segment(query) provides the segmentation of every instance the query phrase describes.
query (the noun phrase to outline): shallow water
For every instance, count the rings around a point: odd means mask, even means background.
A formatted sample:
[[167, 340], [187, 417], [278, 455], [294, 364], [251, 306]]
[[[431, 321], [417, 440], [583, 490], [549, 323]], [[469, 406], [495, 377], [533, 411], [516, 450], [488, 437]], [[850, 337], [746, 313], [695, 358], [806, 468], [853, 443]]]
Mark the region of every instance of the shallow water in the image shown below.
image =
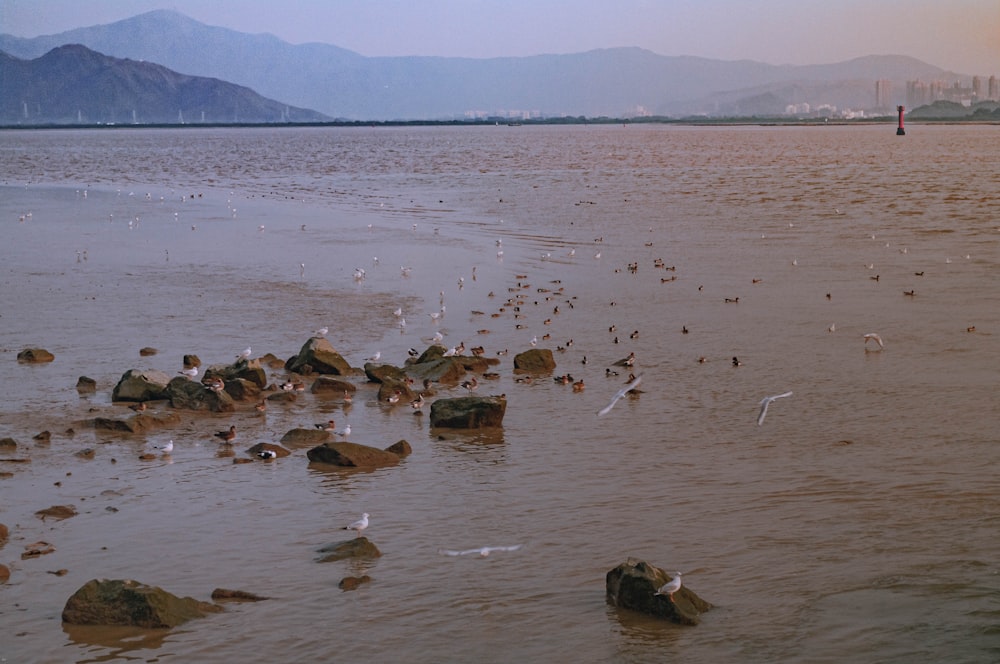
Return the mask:
[[[916, 127], [901, 139], [890, 127], [769, 128], [593, 127], [59, 131], [0, 132], [0, 378], [9, 387], [0, 408], [0, 437], [13, 436], [27, 464], [0, 463], [0, 521], [12, 530], [0, 558], [13, 572], [0, 591], [0, 656], [9, 661], [231, 661], [236, 658], [439, 661], [660, 661], [680, 656], [715, 661], [991, 661], [1000, 656], [998, 549], [998, 362], [1000, 358], [1000, 164], [995, 127]], [[248, 405], [229, 417], [180, 412], [181, 425], [143, 437], [96, 436], [87, 418], [129, 412], [109, 399], [116, 380], [130, 367], [179, 371], [183, 353], [197, 353], [206, 365], [228, 361], [245, 346], [286, 359], [324, 324], [335, 347], [356, 367], [375, 351], [398, 365], [438, 329], [449, 343], [511, 351], [479, 391], [509, 398], [504, 428], [483, 434], [429, 431], [425, 417], [375, 402], [376, 386], [361, 382], [353, 406], [309, 394], [260, 418]], [[64, 629], [59, 614], [72, 591], [94, 577], [131, 578], [204, 600], [218, 586], [270, 596], [164, 633]], [[275, 462], [234, 465], [210, 435], [234, 422], [241, 432], [236, 451], [329, 418], [353, 425], [351, 440], [381, 447], [406, 438], [415, 452], [396, 468], [343, 473], [309, 466], [302, 448]], [[684, 583], [716, 606], [696, 628], [679, 628], [607, 607], [603, 575], [630, 556], [670, 570], [703, 569]], [[363, 511], [373, 515], [367, 534], [385, 555], [372, 563], [316, 563], [317, 552]], [[586, 389], [578, 394], [546, 377], [527, 385], [514, 382], [511, 358], [535, 336]], [[595, 417], [626, 378], [604, 370], [634, 350], [644, 392]], [[440, 557], [437, 549], [518, 543], [525, 548], [483, 559]], [[56, 361], [39, 367], [16, 363], [16, 352], [31, 345], [49, 349]], [[74, 504], [81, 514], [60, 522], [40, 521], [33, 512], [57, 504]], [[142, 447], [171, 439], [177, 445], [169, 460], [138, 461]], [[755, 423], [760, 398], [790, 390], [794, 396], [774, 402], [762, 427]], [[351, 593], [337, 589], [341, 577], [366, 573], [374, 580]], [[42, 539], [57, 552], [22, 562], [24, 546]], [[73, 387], [81, 374], [98, 380], [97, 394], [80, 397]], [[885, 350], [864, 349], [866, 332], [880, 333]], [[460, 396], [461, 388], [438, 385], [438, 396]], [[48, 446], [31, 440], [42, 429], [54, 434]], [[72, 455], [87, 446], [97, 450], [89, 462]], [[408, 323], [401, 333], [392, 310], [399, 306]], [[448, 311], [433, 323], [442, 294]], [[519, 314], [504, 301], [522, 296]]]

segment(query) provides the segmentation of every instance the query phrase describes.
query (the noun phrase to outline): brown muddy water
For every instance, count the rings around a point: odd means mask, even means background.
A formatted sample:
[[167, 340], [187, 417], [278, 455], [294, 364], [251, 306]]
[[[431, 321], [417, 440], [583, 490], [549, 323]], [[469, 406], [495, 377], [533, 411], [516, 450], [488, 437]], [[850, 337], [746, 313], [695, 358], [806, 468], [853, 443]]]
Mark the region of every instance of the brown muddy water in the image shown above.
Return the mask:
[[[12, 576], [0, 589], [0, 662], [176, 661], [655, 662], [679, 659], [718, 662], [980, 662], [1000, 660], [1000, 198], [998, 127], [909, 127], [905, 138], [887, 126], [813, 128], [553, 127], [0, 131], [0, 435], [18, 443], [0, 454], [0, 521], [12, 532], [0, 555]], [[433, 432], [424, 417], [376, 401], [376, 386], [360, 380], [353, 405], [307, 393], [262, 417], [247, 403], [228, 416], [179, 411], [180, 425], [140, 437], [101, 435], [85, 423], [96, 416], [132, 414], [110, 392], [126, 369], [151, 367], [175, 375], [186, 352], [209, 364], [228, 362], [244, 348], [288, 358], [322, 325], [331, 343], [356, 367], [375, 352], [398, 366], [440, 330], [446, 345], [484, 346], [501, 377], [482, 381], [478, 394], [506, 394], [509, 404], [501, 431]], [[129, 578], [203, 600], [218, 586], [270, 597], [162, 632], [65, 628], [60, 617], [66, 598], [91, 578]], [[352, 427], [351, 441], [383, 447], [405, 438], [415, 451], [396, 467], [357, 473], [310, 466], [303, 449], [276, 461], [233, 464], [211, 434], [237, 424], [236, 453], [330, 418]], [[690, 573], [684, 583], [715, 606], [695, 628], [662, 623], [607, 606], [603, 576], [630, 557]], [[339, 528], [370, 512], [368, 536], [385, 555], [371, 562], [316, 563], [318, 548], [352, 535]], [[579, 393], [547, 376], [516, 383], [511, 359], [535, 338], [585, 389]], [[628, 376], [605, 371], [633, 351], [644, 392], [597, 416]], [[482, 558], [441, 556], [439, 550], [517, 544], [523, 548]], [[18, 364], [16, 353], [31, 346], [55, 353], [50, 365]], [[78, 516], [41, 521], [36, 510], [72, 504]], [[171, 440], [171, 457], [141, 462], [142, 449]], [[761, 398], [788, 391], [794, 394], [773, 403], [761, 427], [755, 422]], [[373, 579], [353, 592], [338, 589], [341, 578], [364, 573]], [[41, 540], [55, 552], [22, 561], [24, 547]], [[79, 396], [74, 387], [81, 374], [97, 380], [96, 394]], [[463, 395], [458, 386], [436, 385], [438, 397]], [[870, 331], [882, 336], [884, 350], [864, 341]]]

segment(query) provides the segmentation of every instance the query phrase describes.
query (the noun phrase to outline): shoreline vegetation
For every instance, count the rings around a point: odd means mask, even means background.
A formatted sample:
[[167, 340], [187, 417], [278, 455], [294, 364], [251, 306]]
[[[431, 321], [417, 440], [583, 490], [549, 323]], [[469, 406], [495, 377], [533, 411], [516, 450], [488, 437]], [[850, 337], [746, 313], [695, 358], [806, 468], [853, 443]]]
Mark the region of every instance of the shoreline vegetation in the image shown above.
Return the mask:
[[[96, 123], [0, 125], [0, 130], [75, 129], [157, 129], [204, 128], [349, 127], [412, 127], [552, 126], [561, 125], [653, 125], [658, 124], [684, 126], [785, 126], [794, 127], [892, 125], [897, 122], [897, 117], [893, 115], [858, 119], [756, 117], [669, 118], [656, 116], [637, 118], [586, 117], [582, 116], [515, 120], [507, 118], [495, 118], [460, 120], [408, 120], [374, 121], [348, 120], [316, 122], [230, 123], [162, 123], [134, 124]], [[908, 125], [1000, 125], [1000, 117], [927, 117], [913, 118], [906, 116]]]

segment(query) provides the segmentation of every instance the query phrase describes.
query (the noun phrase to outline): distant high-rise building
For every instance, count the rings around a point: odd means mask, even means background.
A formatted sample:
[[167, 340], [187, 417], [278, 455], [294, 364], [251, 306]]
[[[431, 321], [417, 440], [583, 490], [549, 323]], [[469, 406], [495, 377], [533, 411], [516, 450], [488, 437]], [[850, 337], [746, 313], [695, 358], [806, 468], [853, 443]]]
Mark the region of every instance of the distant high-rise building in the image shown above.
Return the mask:
[[1000, 101], [1000, 89], [998, 89], [998, 80], [995, 75], [991, 75], [988, 80], [988, 99], [996, 101]]
[[875, 90], [876, 101], [875, 105], [877, 109], [889, 109], [892, 105], [891, 94], [892, 96], [892, 85], [890, 80], [886, 79], [880, 79], [876, 81]]
[[978, 76], [974, 76], [972, 80], [972, 93], [974, 101], [982, 101], [984, 98], [983, 91], [983, 83], [982, 78]]

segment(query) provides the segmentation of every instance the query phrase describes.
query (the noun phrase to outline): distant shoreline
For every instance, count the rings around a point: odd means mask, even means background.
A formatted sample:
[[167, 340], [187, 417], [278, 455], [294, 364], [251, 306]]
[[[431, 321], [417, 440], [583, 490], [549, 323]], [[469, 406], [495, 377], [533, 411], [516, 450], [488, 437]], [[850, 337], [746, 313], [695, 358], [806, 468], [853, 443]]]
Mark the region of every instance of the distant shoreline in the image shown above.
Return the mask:
[[[442, 120], [348, 121], [261, 123], [160, 123], [138, 124], [50, 124], [0, 125], [0, 130], [32, 130], [47, 129], [58, 130], [89, 129], [125, 130], [138, 129], [218, 128], [353, 127], [433, 127], [532, 126], [629, 125], [728, 126], [781, 126], [803, 127], [836, 126], [891, 125], [897, 121], [895, 117], [870, 118], [854, 120], [817, 118], [810, 119], [750, 118], [745, 117], [723, 118], [604, 118], [590, 118], [577, 117], [521, 120], [494, 119], [484, 120]], [[943, 118], [939, 119], [927, 118], [907, 119], [908, 125], [1000, 125], [1000, 121], [979, 119]]]

